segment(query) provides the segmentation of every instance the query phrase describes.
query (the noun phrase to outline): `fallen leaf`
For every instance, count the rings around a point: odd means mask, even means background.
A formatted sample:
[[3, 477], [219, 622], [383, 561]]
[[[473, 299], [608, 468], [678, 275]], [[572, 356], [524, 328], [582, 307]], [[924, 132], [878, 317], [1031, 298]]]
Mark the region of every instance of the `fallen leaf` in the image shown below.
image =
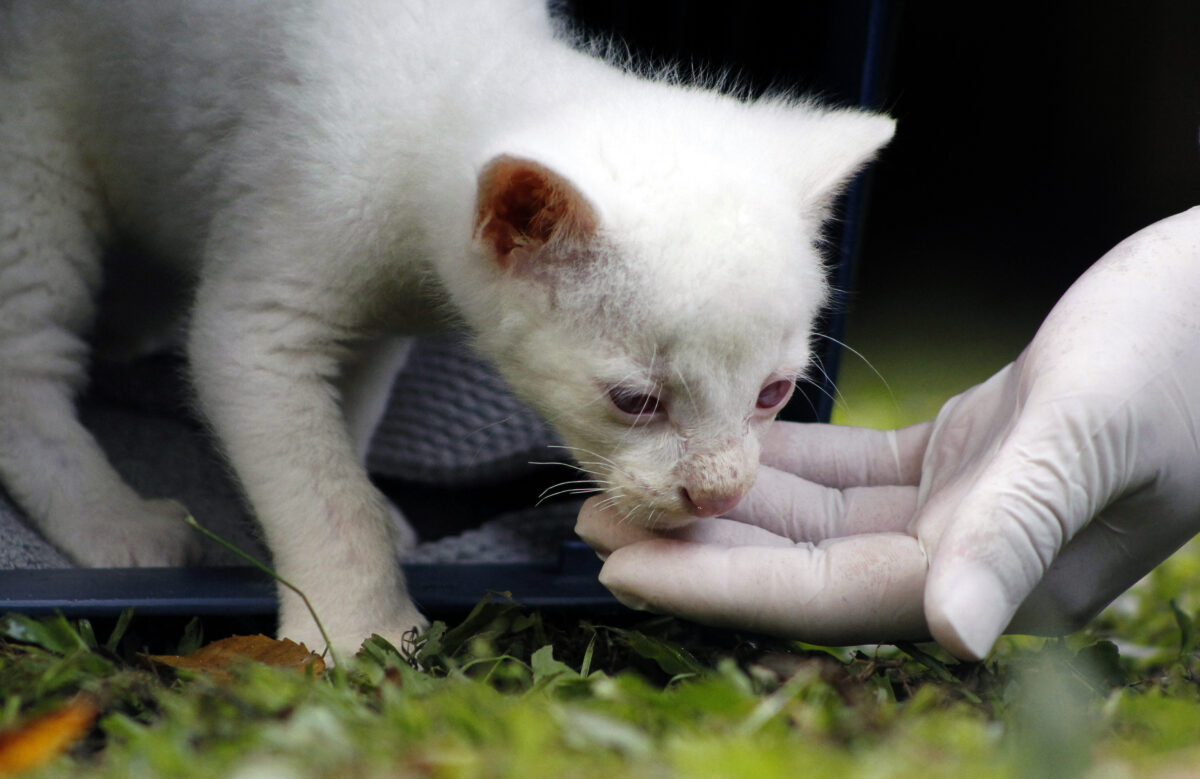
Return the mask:
[[142, 656], [153, 664], [179, 670], [199, 671], [222, 680], [230, 679], [232, 669], [249, 661], [280, 668], [310, 669], [317, 676], [325, 670], [325, 664], [321, 657], [307, 649], [305, 645], [286, 639], [278, 640], [259, 634], [252, 636], [235, 636], [213, 642], [185, 656], [162, 655], [148, 655]]
[[67, 750], [87, 733], [99, 712], [97, 702], [90, 695], [80, 694], [58, 709], [36, 717], [15, 728], [0, 734], [0, 776], [16, 775], [44, 765]]

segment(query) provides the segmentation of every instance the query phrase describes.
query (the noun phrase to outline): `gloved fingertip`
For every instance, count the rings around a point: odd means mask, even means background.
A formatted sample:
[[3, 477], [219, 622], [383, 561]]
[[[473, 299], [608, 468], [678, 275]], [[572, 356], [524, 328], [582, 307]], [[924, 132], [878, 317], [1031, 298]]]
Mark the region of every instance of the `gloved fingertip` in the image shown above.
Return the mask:
[[600, 560], [606, 560], [611, 551], [606, 545], [597, 530], [596, 524], [589, 515], [585, 517], [581, 512], [574, 528], [576, 535], [592, 549]]
[[931, 581], [926, 593], [925, 613], [931, 636], [946, 650], [962, 660], [979, 661], [986, 657], [1010, 620], [1015, 609], [1009, 602], [1002, 583], [990, 569], [976, 565], [961, 565], [951, 570], [940, 572], [935, 581]]
[[627, 584], [620, 576], [612, 572], [611, 566], [607, 564], [601, 569], [598, 578], [599, 582], [623, 605], [633, 610], [640, 611], [649, 611], [647, 601], [628, 589]]

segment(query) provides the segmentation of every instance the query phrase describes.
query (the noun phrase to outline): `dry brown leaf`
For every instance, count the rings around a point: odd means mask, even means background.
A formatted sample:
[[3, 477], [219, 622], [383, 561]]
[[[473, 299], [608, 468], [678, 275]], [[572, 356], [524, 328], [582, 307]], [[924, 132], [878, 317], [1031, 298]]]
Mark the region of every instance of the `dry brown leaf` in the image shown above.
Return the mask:
[[99, 712], [98, 704], [92, 696], [81, 693], [58, 709], [36, 717], [13, 729], [0, 734], [0, 776], [12, 776], [42, 766], [63, 753], [86, 735]]
[[145, 659], [157, 665], [179, 670], [199, 671], [219, 679], [229, 679], [233, 668], [248, 661], [261, 663], [275, 667], [303, 670], [311, 669], [316, 676], [325, 671], [325, 663], [319, 655], [313, 653], [304, 646], [288, 639], [278, 640], [259, 634], [251, 636], [234, 636], [211, 643], [186, 656], [156, 655], [145, 655]]

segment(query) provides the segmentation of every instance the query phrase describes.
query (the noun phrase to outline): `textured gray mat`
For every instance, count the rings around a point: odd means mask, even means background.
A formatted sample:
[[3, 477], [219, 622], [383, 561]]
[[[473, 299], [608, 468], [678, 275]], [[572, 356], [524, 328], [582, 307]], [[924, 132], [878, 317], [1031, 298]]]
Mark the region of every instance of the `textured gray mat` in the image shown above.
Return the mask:
[[550, 448], [557, 440], [530, 409], [517, 400], [491, 368], [456, 340], [446, 338], [435, 340], [419, 340], [393, 387], [391, 401], [372, 442], [367, 464], [371, 473], [437, 485], [488, 484], [508, 480], [529, 472], [529, 459], [560, 460]]
[[[437, 486], [475, 486], [501, 483], [530, 473], [530, 462], [560, 459], [553, 436], [527, 407], [515, 400], [492, 370], [453, 338], [419, 341], [393, 388], [391, 404], [374, 438], [367, 465], [374, 474]], [[93, 392], [81, 406], [81, 416], [103, 445], [114, 465], [135, 488], [148, 497], [172, 497], [184, 502], [201, 523], [258, 556], [266, 556], [232, 482], [203, 432], [188, 416], [177, 363], [159, 360], [140, 363], [128, 369], [98, 371]], [[571, 536], [577, 502], [524, 510], [492, 518], [462, 534], [420, 544], [407, 559], [416, 562], [542, 562], [555, 560], [560, 543]], [[0, 490], [0, 569], [63, 568], [69, 562], [27, 525], [9, 499]], [[214, 544], [206, 547], [204, 565], [240, 564], [231, 553]]]

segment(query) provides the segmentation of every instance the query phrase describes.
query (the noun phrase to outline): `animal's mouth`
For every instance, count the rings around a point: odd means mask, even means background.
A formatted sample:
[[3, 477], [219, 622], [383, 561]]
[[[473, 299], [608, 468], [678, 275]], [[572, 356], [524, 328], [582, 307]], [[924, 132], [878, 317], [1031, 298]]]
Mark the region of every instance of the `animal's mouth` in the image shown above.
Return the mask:
[[612, 467], [604, 473], [590, 472], [598, 486], [603, 486], [601, 505], [618, 517], [619, 521], [643, 527], [655, 531], [667, 531], [685, 526], [697, 519], [723, 516], [735, 508], [749, 490], [749, 485], [721, 480], [700, 480], [699, 484], [688, 480], [674, 480], [663, 485], [651, 483], [637, 477], [611, 463]]
[[720, 516], [726, 514], [738, 505], [744, 496], [743, 492], [733, 492], [725, 494], [707, 494], [701, 493], [693, 494], [685, 487], [680, 487], [680, 493], [681, 501], [689, 515], [696, 518], [702, 518]]
[[725, 516], [740, 503], [748, 490], [734, 489], [715, 491], [691, 490], [685, 486], [676, 486], [667, 492], [633, 488], [629, 485], [611, 487], [605, 491], [603, 500], [622, 521], [641, 526], [654, 531], [665, 531], [685, 526], [698, 519]]
[[660, 499], [656, 500], [645, 496], [633, 496], [622, 490], [611, 490], [606, 492], [605, 500], [609, 502], [614, 513], [618, 515], [621, 522], [626, 522], [656, 531], [668, 531], [685, 526], [697, 518], [678, 500], [667, 501]]

